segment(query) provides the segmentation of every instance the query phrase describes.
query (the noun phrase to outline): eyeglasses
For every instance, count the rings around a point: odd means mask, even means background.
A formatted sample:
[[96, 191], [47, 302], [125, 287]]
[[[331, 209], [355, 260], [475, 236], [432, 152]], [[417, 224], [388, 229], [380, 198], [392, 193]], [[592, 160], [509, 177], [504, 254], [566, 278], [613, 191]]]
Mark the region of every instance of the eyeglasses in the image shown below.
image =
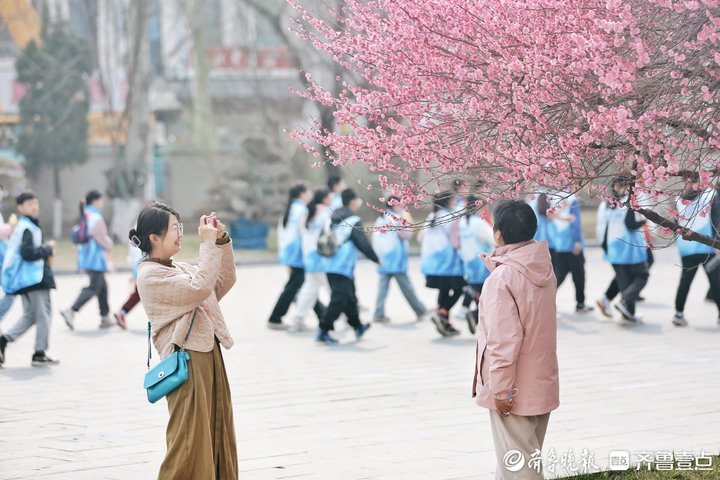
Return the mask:
[[183, 235], [184, 230], [183, 225], [182, 223], [177, 223], [175, 226], [178, 236], [182, 237]]

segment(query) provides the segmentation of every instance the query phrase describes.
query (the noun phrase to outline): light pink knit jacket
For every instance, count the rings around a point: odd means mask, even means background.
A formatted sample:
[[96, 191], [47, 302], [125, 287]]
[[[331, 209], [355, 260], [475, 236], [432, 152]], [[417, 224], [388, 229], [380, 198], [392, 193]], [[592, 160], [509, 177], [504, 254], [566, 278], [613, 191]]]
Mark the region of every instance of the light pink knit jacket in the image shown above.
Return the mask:
[[197, 313], [192, 331], [186, 345], [187, 350], [203, 352], [213, 351], [216, 336], [223, 347], [229, 349], [234, 343], [226, 324], [218, 302], [227, 294], [236, 281], [236, 274], [233, 248], [231, 242], [223, 245], [201, 243], [198, 266], [178, 262], [170, 267], [151, 261], [141, 262], [137, 280], [138, 293], [151, 324], [153, 344], [163, 359], [173, 353], [175, 345], [181, 346], [188, 331], [193, 312], [197, 306]]

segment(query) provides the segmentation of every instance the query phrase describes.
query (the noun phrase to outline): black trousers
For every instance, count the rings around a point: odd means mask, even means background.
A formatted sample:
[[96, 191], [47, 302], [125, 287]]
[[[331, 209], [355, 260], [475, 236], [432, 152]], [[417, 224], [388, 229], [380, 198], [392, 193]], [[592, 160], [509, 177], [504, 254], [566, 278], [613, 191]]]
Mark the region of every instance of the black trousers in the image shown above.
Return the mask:
[[334, 322], [343, 313], [345, 314], [349, 325], [356, 329], [361, 326], [355, 287], [354, 280], [342, 275], [328, 273], [327, 276], [331, 291], [331, 295], [330, 302], [323, 317], [320, 322], [320, 329], [326, 332], [334, 329]]
[[[618, 283], [617, 278], [613, 278], [606, 291], [605, 296], [608, 300], [612, 300], [618, 295], [620, 291]], [[654, 256], [652, 252], [652, 249], [648, 248], [647, 250], [648, 256], [648, 260], [647, 264], [648, 272], [654, 263]]]
[[438, 296], [438, 308], [444, 309], [448, 311], [455, 305], [462, 295], [463, 293], [462, 289], [456, 289], [440, 288]]
[[585, 259], [582, 251], [579, 255], [575, 255], [571, 252], [555, 252], [553, 259], [553, 267], [555, 275], [557, 279], [557, 287], [559, 288], [565, 280], [568, 274], [571, 274], [575, 289], [575, 296], [577, 305], [584, 305], [585, 301]]
[[[682, 272], [676, 295], [675, 306], [677, 312], [683, 312], [691, 285], [700, 265], [704, 266], [713, 256], [705, 254], [695, 254], [681, 257], [682, 267]], [[713, 294], [713, 298], [720, 312], [720, 268], [712, 272], [705, 270], [710, 284], [710, 290]]]
[[72, 310], [76, 312], [80, 310], [86, 303], [94, 297], [97, 296], [101, 316], [105, 316], [109, 314], [108, 295], [108, 288], [105, 276], [105, 272], [93, 271], [87, 271], [90, 280], [90, 284], [87, 287], [83, 288], [72, 306]]
[[[475, 300], [475, 296], [465, 291], [462, 305], [465, 307], [470, 307]], [[479, 294], [481, 294], [482, 290], [484, 284], [468, 284], [473, 289]]]
[[[290, 277], [279, 297], [272, 312], [268, 321], [271, 323], [281, 323], [282, 318], [287, 312], [291, 304], [304, 283], [304, 268], [291, 267]], [[319, 320], [325, 315], [325, 306], [317, 300], [314, 306], [314, 311]]]
[[640, 292], [646, 285], [649, 277], [648, 267], [646, 263], [639, 264], [623, 265], [612, 264], [616, 274], [616, 278], [621, 295], [630, 313], [635, 314], [635, 305], [638, 299]]

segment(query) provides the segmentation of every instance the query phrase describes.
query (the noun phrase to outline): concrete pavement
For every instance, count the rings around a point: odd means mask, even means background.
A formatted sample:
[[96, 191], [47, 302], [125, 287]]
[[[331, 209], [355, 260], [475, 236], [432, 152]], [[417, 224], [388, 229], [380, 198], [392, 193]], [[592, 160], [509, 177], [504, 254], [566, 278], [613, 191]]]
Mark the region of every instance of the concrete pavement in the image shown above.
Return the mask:
[[[314, 344], [313, 332], [293, 333], [267, 331], [265, 321], [287, 273], [279, 266], [249, 266], [238, 269], [238, 283], [221, 305], [237, 344], [225, 355], [233, 396], [242, 479], [493, 479], [495, 460], [487, 413], [469, 399], [476, 344], [460, 321], [461, 337], [441, 339], [430, 322], [417, 323], [397, 287], [392, 285], [387, 308], [391, 324], [374, 326], [358, 344], [348, 328], [338, 333], [344, 344], [335, 348]], [[715, 307], [702, 301], [708, 284], [704, 274], [696, 276], [686, 313], [691, 326], [681, 330], [670, 325], [679, 270], [676, 250], [660, 251], [639, 311], [645, 314], [647, 324], [630, 329], [601, 318], [596, 312], [580, 316], [574, 313], [574, 290], [568, 278], [557, 296], [561, 318], [558, 325], [562, 407], [552, 414], [545, 446], [545, 459], [552, 452], [557, 457], [555, 475], [580, 466], [584, 448], [598, 467], [607, 466], [610, 450], [657, 453], [668, 450], [718, 453], [720, 366], [717, 361], [720, 334]], [[93, 300], [77, 317], [75, 332], [68, 331], [56, 311], [69, 305], [86, 280], [81, 276], [62, 276], [53, 298], [55, 314], [49, 354], [62, 360], [57, 368], [30, 367], [34, 330], [8, 347], [5, 368], [0, 371], [0, 479], [154, 479], [164, 454], [165, 402], [149, 405], [142, 388], [146, 351], [146, 323], [141, 306], [129, 318], [130, 331], [98, 330], [97, 306]], [[588, 250], [588, 295], [590, 302], [605, 289], [612, 269], [601, 261], [599, 249]], [[373, 265], [361, 261], [358, 274], [358, 292], [366, 321], [371, 318], [377, 279]], [[118, 306], [128, 292], [128, 274], [110, 275], [111, 305]], [[417, 258], [411, 260], [411, 275], [428, 307], [434, 304], [434, 291], [424, 289]], [[21, 314], [19, 300], [0, 327], [5, 329]]]

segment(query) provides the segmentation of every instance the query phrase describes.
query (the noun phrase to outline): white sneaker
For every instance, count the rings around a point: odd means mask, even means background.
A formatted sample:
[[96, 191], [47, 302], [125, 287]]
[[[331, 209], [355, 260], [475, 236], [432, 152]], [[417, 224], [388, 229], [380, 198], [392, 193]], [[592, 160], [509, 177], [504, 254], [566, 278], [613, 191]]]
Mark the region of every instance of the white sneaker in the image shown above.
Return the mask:
[[294, 330], [299, 332], [307, 330], [307, 326], [305, 325], [304, 320], [302, 317], [294, 317], [293, 320], [293, 324]]
[[74, 330], [74, 316], [75, 312], [71, 309], [73, 308], [69, 308], [65, 310], [62, 310], [60, 313], [64, 320], [66, 324], [70, 329], [70, 330]]
[[453, 317], [465, 320], [468, 312], [468, 307], [462, 306], [462, 305], [454, 309], [453, 313]]
[[271, 322], [267, 321], [267, 326], [270, 330], [283, 331], [284, 331], [288, 329], [288, 325], [285, 324], [281, 322]]
[[642, 322], [642, 316], [636, 314], [632, 314], [629, 309], [625, 302], [621, 300], [613, 306], [621, 313], [623, 322], [626, 324], [631, 325], [637, 324]]
[[612, 307], [610, 300], [604, 295], [595, 302], [603, 316], [611, 319], [613, 318]]
[[104, 329], [109, 328], [117, 324], [113, 320], [112, 321], [108, 315], [105, 315], [101, 317], [101, 322], [99, 326], [99, 328]]
[[425, 311], [417, 315], [417, 321], [420, 322], [431, 317], [433, 313], [433, 311], [431, 310], [425, 310]]
[[684, 312], [676, 312], [671, 323], [675, 326], [679, 327], [683, 327], [688, 326], [688, 323], [684, 316]]

